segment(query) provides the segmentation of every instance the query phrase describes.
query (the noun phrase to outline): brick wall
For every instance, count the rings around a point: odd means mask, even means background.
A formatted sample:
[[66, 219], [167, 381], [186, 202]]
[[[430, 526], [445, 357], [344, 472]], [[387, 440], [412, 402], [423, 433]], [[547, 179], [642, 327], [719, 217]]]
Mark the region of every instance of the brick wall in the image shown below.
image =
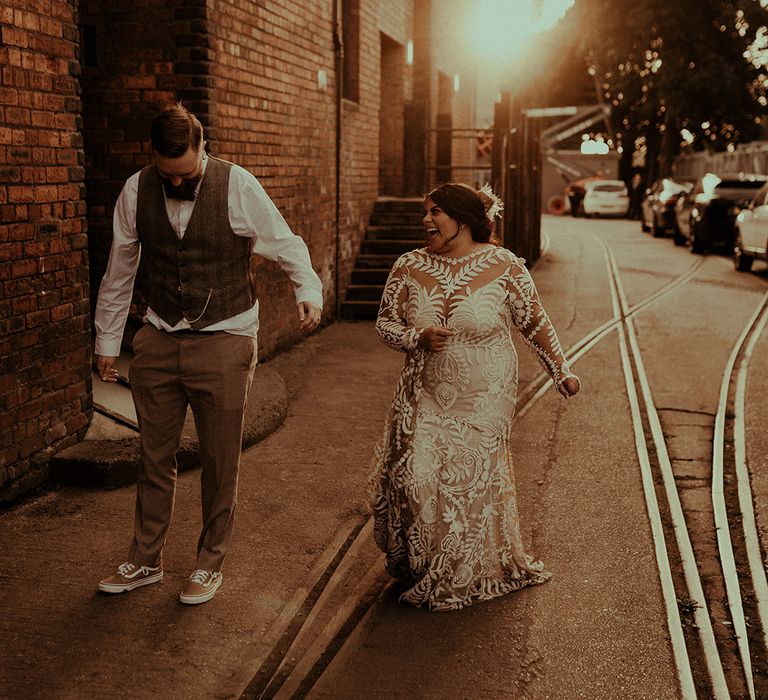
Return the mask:
[[[216, 154], [241, 164], [257, 176], [294, 231], [307, 241], [314, 267], [323, 281], [329, 314], [333, 312], [336, 271], [335, 190], [335, 77], [332, 3], [319, 3], [308, 0], [284, 0], [246, 5], [230, 0], [221, 0], [209, 14], [214, 61], [213, 127]], [[360, 73], [358, 102], [344, 101], [342, 108], [339, 257], [339, 292], [343, 297], [379, 188], [380, 49], [382, 31], [404, 46], [412, 23], [410, 0], [383, 3], [372, 0], [360, 0]], [[295, 341], [298, 337], [291, 285], [276, 265], [262, 260], [255, 269], [261, 302], [260, 353], [266, 355]], [[410, 91], [410, 78], [405, 77], [405, 89]]]
[[[356, 103], [345, 100], [342, 106], [342, 132], [341, 229], [339, 277], [342, 283], [340, 293], [342, 297], [347, 284], [367, 226], [373, 204], [379, 193], [379, 124], [381, 105], [380, 101], [381, 33], [385, 34], [392, 40], [404, 46], [412, 35], [413, 21], [413, 3], [408, 0], [392, 0], [386, 3], [373, 0], [360, 0], [360, 100]], [[410, 97], [413, 83], [412, 72], [409, 67], [403, 75], [405, 97]]]
[[[150, 122], [162, 104], [179, 98], [202, 119], [211, 152], [245, 166], [258, 177], [295, 232], [304, 238], [325, 287], [326, 317], [332, 314], [337, 291], [342, 298], [379, 189], [381, 96], [382, 36], [400, 57], [414, 32], [414, 8], [424, 6], [424, 0], [360, 0], [359, 99], [341, 104], [340, 187], [336, 193], [336, 84], [332, 3], [303, 0], [242, 1], [233, 0], [29, 0], [7, 0], [0, 9], [0, 164], [0, 281], [3, 285], [0, 320], [0, 500], [6, 500], [45, 479], [48, 455], [82, 436], [91, 412], [89, 304], [93, 304], [111, 244], [111, 215], [125, 178], [152, 160], [148, 139]], [[260, 260], [255, 266], [262, 305], [260, 356], [271, 354], [299, 339], [292, 286], [276, 264]], [[414, 123], [430, 111], [425, 92], [415, 95], [414, 67], [406, 66], [389, 89], [403, 96], [391, 118], [402, 124], [400, 113], [420, 99]], [[437, 68], [426, 64], [421, 83], [435, 85]], [[399, 180], [396, 147], [386, 154], [394, 162], [393, 177]], [[340, 214], [338, 232], [335, 224], [337, 196]], [[141, 293], [133, 311], [141, 313]]]
[[[151, 161], [149, 131], [152, 120], [161, 106], [178, 98], [199, 117], [205, 128], [210, 126], [208, 30], [204, 0], [155, 0], [138, 5], [134, 0], [80, 0], [80, 20], [83, 30], [83, 64], [82, 75], [83, 125], [89, 230], [90, 273], [93, 304], [105, 269], [112, 238], [112, 214], [116, 200], [126, 179]], [[138, 286], [136, 317], [143, 311], [140, 282]]]
[[82, 437], [91, 413], [87, 245], [83, 180], [83, 161], [77, 55], [78, 33], [75, 0], [5, 0], [0, 11], [0, 212], [0, 281], [3, 295], [0, 304], [0, 502], [6, 502], [43, 481], [47, 475], [46, 463], [52, 453]]
[[[333, 312], [335, 211], [335, 122], [333, 30], [331, 3], [277, 1], [251, 4], [222, 0], [209, 15], [213, 60], [214, 153], [249, 169], [259, 180], [293, 230], [306, 241], [315, 268], [323, 282], [328, 314]], [[276, 263], [258, 259], [254, 268], [260, 305], [259, 355], [270, 354], [300, 338], [292, 284]]]
[[[257, 176], [296, 234], [303, 236], [325, 288], [326, 315], [333, 313], [336, 278], [335, 181], [335, 76], [332, 4], [301, 0], [243, 3], [236, 0], [225, 0], [206, 6], [205, 0], [154, 1], [137, 10], [131, 0], [81, 0], [81, 21], [90, 40], [83, 70], [83, 100], [91, 285], [96, 290], [106, 265], [111, 239], [111, 214], [124, 179], [151, 160], [147, 137], [150, 122], [160, 104], [177, 96], [202, 119], [211, 153], [242, 165]], [[380, 32], [405, 45], [412, 22], [409, 0], [388, 3], [360, 0], [360, 101], [343, 103], [338, 282], [343, 296], [379, 187]], [[292, 285], [276, 264], [258, 259], [254, 266], [261, 303], [260, 356], [269, 355], [299, 339]], [[135, 312], [142, 312], [141, 294], [137, 294]], [[410, 90], [410, 77], [405, 75], [406, 90]]]

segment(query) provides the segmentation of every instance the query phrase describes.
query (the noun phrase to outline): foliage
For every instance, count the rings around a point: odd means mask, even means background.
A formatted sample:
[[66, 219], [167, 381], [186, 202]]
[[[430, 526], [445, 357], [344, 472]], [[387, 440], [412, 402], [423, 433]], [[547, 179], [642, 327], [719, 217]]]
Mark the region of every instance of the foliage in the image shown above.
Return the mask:
[[761, 134], [761, 120], [766, 102], [767, 84], [765, 58], [767, 10], [759, 0], [578, 0], [575, 9], [580, 29], [577, 52], [587, 57], [590, 72], [596, 80], [599, 96], [612, 106], [613, 140], [623, 149], [627, 162], [637, 147], [646, 151], [646, 164], [650, 171], [668, 171], [672, 159], [683, 147], [722, 150], [733, 144], [758, 138]]
[[670, 171], [673, 159], [682, 150], [724, 150], [747, 141], [768, 138], [768, 8], [768, 0], [577, 0], [562, 21], [537, 42], [537, 51], [516, 69], [512, 89], [529, 106], [573, 105], [603, 102], [611, 107], [610, 126], [603, 135], [622, 152], [621, 175], [627, 179], [632, 171], [642, 167], [647, 182]]

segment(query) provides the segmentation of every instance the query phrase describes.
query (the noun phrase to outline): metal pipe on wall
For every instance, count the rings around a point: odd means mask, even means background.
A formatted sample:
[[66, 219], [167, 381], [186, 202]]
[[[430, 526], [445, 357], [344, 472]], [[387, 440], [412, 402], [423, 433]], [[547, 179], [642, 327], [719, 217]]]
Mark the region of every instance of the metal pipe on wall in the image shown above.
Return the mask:
[[339, 320], [341, 311], [340, 286], [340, 278], [341, 198], [340, 194], [341, 176], [341, 147], [342, 125], [342, 90], [344, 51], [340, 21], [339, 3], [343, 0], [334, 0], [332, 21], [333, 27], [334, 60], [335, 80], [335, 201], [334, 224], [335, 247], [334, 252], [335, 257], [334, 266], [334, 318]]

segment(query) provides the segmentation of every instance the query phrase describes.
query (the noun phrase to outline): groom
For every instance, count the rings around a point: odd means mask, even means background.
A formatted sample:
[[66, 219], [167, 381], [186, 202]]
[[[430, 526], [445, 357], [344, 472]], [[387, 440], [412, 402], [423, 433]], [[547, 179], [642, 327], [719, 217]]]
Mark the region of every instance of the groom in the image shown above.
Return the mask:
[[252, 289], [249, 261], [253, 253], [278, 262], [294, 284], [300, 328], [307, 333], [319, 326], [323, 291], [303, 240], [294, 234], [255, 177], [241, 167], [205, 154], [202, 125], [180, 103], [163, 110], [150, 127], [154, 162], [128, 179], [115, 206], [112, 247], [106, 272], [101, 284], [95, 314], [97, 368], [102, 381], [113, 382], [118, 378], [115, 366], [131, 298], [140, 252], [148, 273], [146, 323], [132, 341], [135, 355], [130, 367], [131, 388], [140, 427], [142, 464], [138, 478], [133, 540], [126, 561], [98, 586], [105, 593], [121, 593], [162, 580], [162, 551], [171, 519], [177, 470], [175, 456], [188, 405], [192, 408], [200, 443], [202, 520], [195, 569], [181, 590], [180, 601], [186, 604], [204, 603], [213, 597], [223, 581], [221, 569], [231, 537], [235, 510], [244, 410], [257, 359], [258, 302]]

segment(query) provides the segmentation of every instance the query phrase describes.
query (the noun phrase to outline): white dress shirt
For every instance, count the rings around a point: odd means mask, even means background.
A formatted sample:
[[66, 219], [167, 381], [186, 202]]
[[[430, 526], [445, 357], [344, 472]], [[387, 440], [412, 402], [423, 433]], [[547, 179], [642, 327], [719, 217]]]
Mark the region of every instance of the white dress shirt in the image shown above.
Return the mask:
[[[277, 262], [295, 285], [296, 303], [310, 302], [322, 309], [322, 283], [312, 267], [308, 251], [303, 239], [292, 232], [279, 211], [255, 177], [241, 166], [233, 165], [230, 171], [228, 198], [229, 222], [233, 233], [253, 239], [253, 252], [267, 259]], [[95, 314], [96, 337], [95, 354], [105, 356], [118, 356], [132, 295], [133, 285], [139, 263], [140, 247], [136, 224], [139, 172], [127, 180], [115, 206], [113, 221], [113, 240], [106, 272], [101, 282]], [[225, 331], [235, 334], [256, 337], [259, 324], [258, 311], [259, 305], [257, 299], [253, 307], [235, 316], [204, 328], [205, 331]], [[183, 238], [194, 207], [195, 201], [166, 199], [165, 203], [169, 221], [179, 238]], [[168, 331], [187, 329], [192, 326], [183, 319], [172, 328], [148, 307], [146, 319], [158, 328]], [[203, 173], [207, 164], [206, 156], [203, 161]]]

